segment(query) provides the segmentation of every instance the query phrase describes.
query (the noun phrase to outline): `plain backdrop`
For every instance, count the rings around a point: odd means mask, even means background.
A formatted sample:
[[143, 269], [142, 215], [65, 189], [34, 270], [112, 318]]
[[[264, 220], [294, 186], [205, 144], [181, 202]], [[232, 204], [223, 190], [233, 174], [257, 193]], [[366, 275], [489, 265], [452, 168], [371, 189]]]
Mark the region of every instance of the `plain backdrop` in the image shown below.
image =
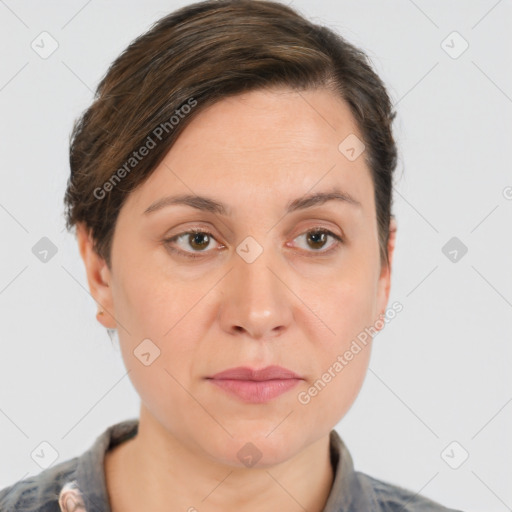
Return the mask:
[[[315, 21], [327, 25], [366, 51], [389, 90], [398, 113], [394, 129], [401, 157], [396, 173], [394, 208], [398, 229], [390, 302], [401, 301], [404, 310], [375, 338], [369, 372], [357, 401], [336, 428], [352, 452], [356, 469], [459, 509], [503, 512], [512, 508], [512, 392], [510, 367], [512, 360], [512, 173], [509, 154], [512, 138], [511, 1], [295, 0], [290, 4]], [[110, 424], [139, 415], [139, 400], [125, 372], [116, 340], [113, 347], [105, 330], [95, 319], [96, 305], [89, 293], [75, 238], [64, 230], [63, 196], [68, 175], [68, 141], [73, 120], [91, 103], [96, 85], [114, 59], [136, 37], [148, 29], [157, 19], [190, 1], [77, 0], [40, 2], [0, 0], [0, 173], [0, 223], [2, 246], [0, 272], [0, 488], [42, 471], [31, 455], [47, 441], [58, 454], [57, 463], [83, 453]], [[41, 36], [59, 45], [46, 59], [32, 48]], [[37, 258], [37, 246], [45, 236], [56, 248], [46, 263]]]

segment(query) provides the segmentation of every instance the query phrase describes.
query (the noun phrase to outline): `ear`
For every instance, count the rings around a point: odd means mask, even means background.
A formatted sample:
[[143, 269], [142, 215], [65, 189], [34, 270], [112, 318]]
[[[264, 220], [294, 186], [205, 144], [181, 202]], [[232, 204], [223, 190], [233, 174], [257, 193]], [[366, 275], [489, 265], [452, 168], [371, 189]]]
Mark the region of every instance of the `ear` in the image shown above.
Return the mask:
[[390, 220], [388, 247], [388, 257], [389, 265], [382, 264], [381, 269], [378, 286], [378, 311], [379, 315], [384, 315], [388, 302], [391, 284], [391, 276], [392, 264], [396, 240], [397, 225], [396, 220], [393, 215]]
[[113, 314], [113, 303], [112, 290], [110, 286], [111, 278], [111, 273], [104, 259], [99, 256], [93, 248], [93, 240], [89, 229], [82, 223], [78, 223], [76, 229], [77, 238], [80, 254], [84, 263], [86, 271], [89, 288], [92, 296], [98, 304], [99, 309], [105, 312], [97, 317], [99, 322], [105, 327], [115, 329], [117, 326]]

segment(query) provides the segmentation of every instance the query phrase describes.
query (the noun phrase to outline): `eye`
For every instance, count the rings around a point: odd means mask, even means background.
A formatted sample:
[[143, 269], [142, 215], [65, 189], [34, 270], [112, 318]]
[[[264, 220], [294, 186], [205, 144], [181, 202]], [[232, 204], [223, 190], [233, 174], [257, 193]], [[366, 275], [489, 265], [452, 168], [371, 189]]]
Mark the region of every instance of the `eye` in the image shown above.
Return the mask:
[[[315, 252], [323, 254], [329, 253], [334, 250], [336, 250], [343, 241], [341, 237], [329, 230], [322, 228], [315, 228], [304, 233], [300, 235], [296, 239], [306, 236], [306, 244], [314, 249], [313, 251], [307, 251], [310, 252]], [[334, 241], [327, 250], [319, 250], [325, 246], [326, 242], [329, 237], [335, 240]]]
[[[179, 234], [171, 238], [164, 240], [165, 245], [172, 251], [190, 258], [198, 258], [202, 257], [202, 254], [192, 254], [195, 252], [204, 252], [210, 243], [210, 241], [215, 239], [211, 233], [207, 231], [199, 229], [192, 229], [192, 230]], [[171, 245], [173, 244], [184, 239], [185, 244], [192, 248], [199, 249], [192, 252], [175, 248]]]
[[[201, 229], [193, 229], [162, 241], [171, 251], [189, 258], [200, 258], [204, 256], [200, 253], [212, 252], [206, 250], [210, 244], [211, 240], [216, 240], [214, 236], [209, 232]], [[306, 243], [315, 250], [306, 252], [325, 254], [337, 249], [342, 242], [343, 244], [343, 239], [331, 231], [323, 228], [315, 228], [300, 235], [295, 239], [306, 236]], [[325, 246], [326, 240], [330, 237], [336, 241], [331, 244], [331, 248], [323, 251], [318, 250]], [[189, 251], [182, 248], [178, 249], [174, 247], [179, 241], [195, 250]]]

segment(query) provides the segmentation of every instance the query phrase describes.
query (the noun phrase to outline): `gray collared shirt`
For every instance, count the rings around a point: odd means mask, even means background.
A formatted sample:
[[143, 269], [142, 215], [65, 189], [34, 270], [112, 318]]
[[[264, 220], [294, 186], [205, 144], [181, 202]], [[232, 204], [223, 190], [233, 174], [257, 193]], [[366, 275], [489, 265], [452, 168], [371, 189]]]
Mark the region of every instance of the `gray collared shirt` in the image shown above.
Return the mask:
[[[118, 444], [135, 436], [138, 430], [138, 418], [123, 421], [109, 427], [99, 436], [91, 447], [81, 455], [47, 468], [38, 474], [27, 478], [0, 490], [0, 512], [111, 512], [106, 485], [104, 466], [104, 458], [106, 451]], [[354, 469], [352, 458], [344, 443], [336, 431], [332, 430], [330, 434], [331, 461], [334, 469], [334, 481], [323, 512], [461, 512], [446, 508], [435, 502], [400, 487], [373, 478]]]

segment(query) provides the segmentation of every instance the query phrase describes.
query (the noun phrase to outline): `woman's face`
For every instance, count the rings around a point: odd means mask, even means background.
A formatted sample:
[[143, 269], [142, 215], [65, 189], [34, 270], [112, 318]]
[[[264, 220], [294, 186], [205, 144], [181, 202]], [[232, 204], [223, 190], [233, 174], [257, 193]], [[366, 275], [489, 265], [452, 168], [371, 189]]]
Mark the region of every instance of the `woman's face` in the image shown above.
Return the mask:
[[[390, 271], [380, 265], [373, 183], [363, 155], [355, 158], [362, 148], [354, 137], [362, 138], [347, 104], [325, 89], [297, 93], [285, 88], [248, 93], [220, 101], [197, 115], [147, 181], [129, 195], [118, 216], [112, 247], [112, 271], [93, 257], [87, 259], [89, 283], [95, 299], [106, 309], [104, 325], [118, 329], [122, 356], [132, 382], [151, 418], [179, 443], [201, 456], [239, 467], [254, 459], [264, 466], [285, 461], [328, 433], [348, 411], [359, 391], [369, 362], [371, 340], [363, 331], [375, 325], [381, 329], [389, 291]], [[241, 372], [228, 379], [212, 379], [216, 374], [238, 367], [258, 369], [276, 365], [291, 371], [299, 378], [270, 380], [248, 382]], [[355, 199], [311, 202], [304, 205], [295, 201], [317, 194], [346, 194]], [[196, 207], [182, 203], [149, 208], [168, 197], [190, 195]], [[214, 201], [218, 209], [198, 196]], [[104, 282], [93, 282], [97, 274]], [[82, 248], [86, 238], [80, 233]]]

